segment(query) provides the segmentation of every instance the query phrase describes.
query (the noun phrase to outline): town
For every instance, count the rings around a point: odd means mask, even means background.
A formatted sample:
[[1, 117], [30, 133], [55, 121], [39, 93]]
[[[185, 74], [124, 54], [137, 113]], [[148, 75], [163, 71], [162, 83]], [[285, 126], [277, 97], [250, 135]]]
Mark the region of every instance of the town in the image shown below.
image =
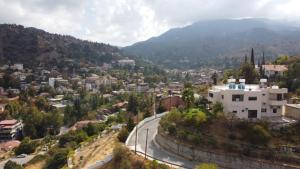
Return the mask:
[[200, 0], [174, 1], [89, 0], [54, 1], [38, 0], [0, 0], [0, 169], [300, 169], [300, 14], [298, 8], [300, 1], [292, 0], [279, 1], [261, 0], [246, 1]]

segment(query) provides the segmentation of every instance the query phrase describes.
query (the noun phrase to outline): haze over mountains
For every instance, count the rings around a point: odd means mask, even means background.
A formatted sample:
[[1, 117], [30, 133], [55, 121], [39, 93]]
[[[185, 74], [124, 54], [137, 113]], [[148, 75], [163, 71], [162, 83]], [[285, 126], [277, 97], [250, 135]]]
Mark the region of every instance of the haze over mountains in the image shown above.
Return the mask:
[[300, 55], [300, 28], [284, 22], [264, 19], [251, 19], [231, 20], [227, 20], [223, 20], [201, 21], [185, 27], [172, 29], [157, 37], [149, 38], [151, 39], [145, 41], [136, 43], [123, 49], [126, 53], [136, 55], [153, 62], [171, 68], [196, 68], [200, 66], [230, 66], [238, 64], [244, 60], [245, 53], [249, 56], [252, 46], [255, 50], [256, 58], [260, 58], [264, 50], [267, 60], [281, 55]]

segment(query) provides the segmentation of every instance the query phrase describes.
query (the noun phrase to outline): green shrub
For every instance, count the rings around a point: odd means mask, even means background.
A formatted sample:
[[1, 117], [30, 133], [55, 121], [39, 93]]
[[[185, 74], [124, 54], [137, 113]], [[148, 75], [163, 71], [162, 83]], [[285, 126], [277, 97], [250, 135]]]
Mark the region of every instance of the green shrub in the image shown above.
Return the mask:
[[125, 143], [127, 139], [128, 135], [129, 137], [129, 133], [127, 129], [128, 128], [122, 128], [120, 132], [119, 132], [117, 137], [119, 141]]
[[[72, 131], [67, 133], [67, 134], [62, 135], [59, 139], [59, 146], [62, 147], [67, 147], [67, 144], [68, 146], [70, 142], [72, 142], [76, 143], [76, 145], [88, 139], [88, 137], [87, 133], [82, 130], [75, 130], [77, 131]], [[74, 148], [76, 147], [72, 147], [70, 148]]]
[[35, 150], [37, 146], [36, 142], [32, 141], [31, 141], [29, 137], [25, 137], [22, 141], [19, 147], [16, 148], [14, 152], [15, 152], [16, 155], [25, 154], [30, 154], [34, 152], [35, 152]]
[[68, 154], [69, 153], [68, 149], [62, 148], [63, 149], [58, 149], [53, 156], [47, 163], [47, 164], [46, 168], [49, 169], [59, 169], [63, 167], [63, 166], [67, 164]]
[[198, 109], [192, 109], [188, 110], [188, 111], [184, 113], [184, 117], [185, 123], [186, 125], [199, 126], [204, 122], [206, 122], [207, 119], [206, 114]]
[[128, 148], [120, 144], [116, 145], [116, 146], [113, 151], [113, 160], [114, 168], [119, 168], [124, 167], [126, 167], [122, 169], [132, 168], [131, 165], [130, 160], [129, 162], [130, 156], [130, 152]]
[[216, 164], [210, 163], [203, 163], [198, 165], [194, 168], [197, 169], [218, 169], [218, 166]]
[[15, 162], [14, 162], [10, 160], [6, 162], [4, 166], [4, 169], [23, 169], [23, 167]]
[[251, 144], [258, 145], [267, 145], [271, 138], [271, 136], [267, 130], [261, 126], [259, 125], [255, 125], [252, 127], [248, 128], [245, 138], [247, 139], [245, 140], [251, 143]]

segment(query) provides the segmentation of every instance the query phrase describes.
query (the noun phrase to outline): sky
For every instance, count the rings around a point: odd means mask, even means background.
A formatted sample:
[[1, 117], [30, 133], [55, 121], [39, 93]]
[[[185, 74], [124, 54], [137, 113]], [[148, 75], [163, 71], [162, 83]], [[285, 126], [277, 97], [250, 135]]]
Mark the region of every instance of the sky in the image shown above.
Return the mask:
[[295, 22], [300, 22], [300, 0], [0, 0], [0, 23], [7, 23], [20, 24], [29, 27], [35, 27], [52, 33], [56, 33], [74, 36], [81, 39], [112, 44], [112, 45], [123, 46], [131, 45], [136, 42], [145, 40], [153, 36], [157, 36], [174, 27], [181, 27], [203, 20], [238, 18], [264, 18], [284, 20]]

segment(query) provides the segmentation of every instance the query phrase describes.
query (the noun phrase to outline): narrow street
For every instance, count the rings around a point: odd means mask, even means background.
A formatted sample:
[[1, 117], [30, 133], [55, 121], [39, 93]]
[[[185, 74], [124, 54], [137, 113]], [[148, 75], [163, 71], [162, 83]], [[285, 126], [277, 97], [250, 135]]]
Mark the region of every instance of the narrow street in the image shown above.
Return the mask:
[[[186, 168], [194, 168], [197, 163], [188, 160], [171, 153], [164, 150], [156, 143], [154, 139], [156, 134], [157, 134], [157, 130], [159, 123], [160, 117], [156, 119], [148, 122], [138, 129], [137, 150], [144, 153], [145, 151], [146, 141], [146, 137], [147, 129], [149, 129], [148, 132], [148, 138], [147, 155], [151, 156], [157, 159], [169, 162], [174, 164], [183, 166]], [[135, 132], [129, 139], [129, 143], [128, 145], [130, 149], [134, 150], [135, 140]]]

